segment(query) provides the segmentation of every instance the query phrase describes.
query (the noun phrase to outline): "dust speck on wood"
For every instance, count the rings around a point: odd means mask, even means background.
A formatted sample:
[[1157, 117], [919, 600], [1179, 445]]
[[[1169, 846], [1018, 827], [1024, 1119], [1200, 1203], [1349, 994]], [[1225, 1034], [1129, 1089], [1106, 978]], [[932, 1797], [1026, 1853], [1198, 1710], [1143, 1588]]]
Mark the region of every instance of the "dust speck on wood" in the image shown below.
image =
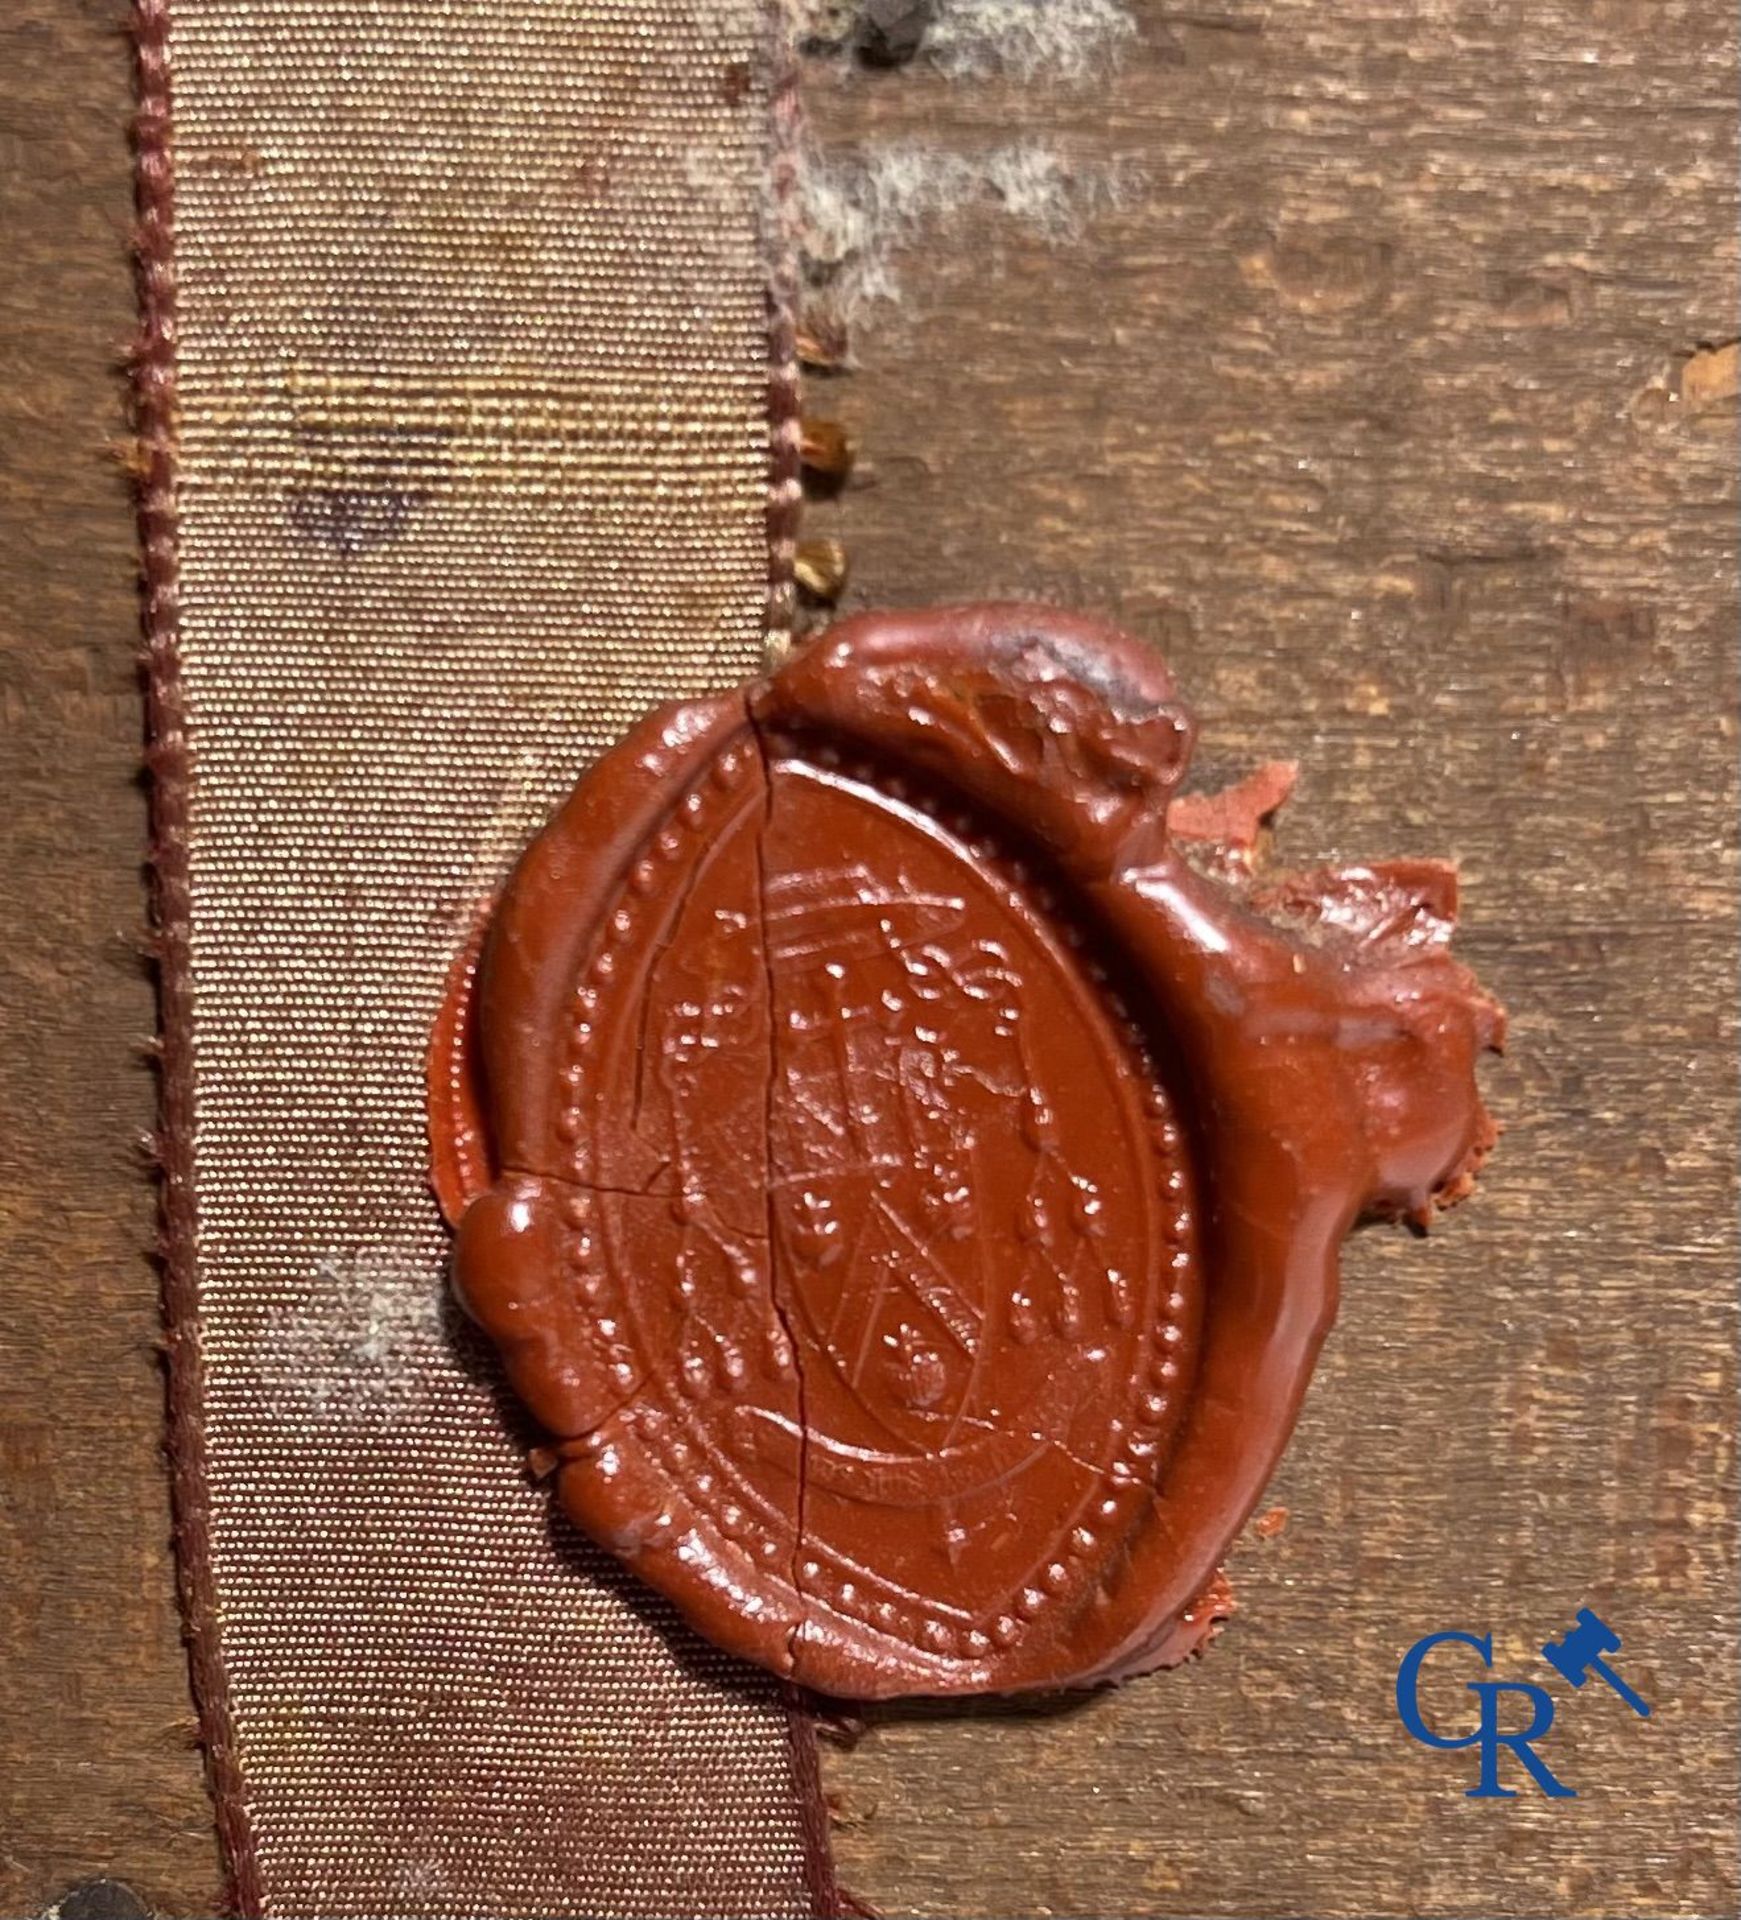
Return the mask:
[[801, 170], [798, 221], [804, 278], [811, 296], [843, 320], [859, 319], [867, 307], [901, 301], [904, 291], [902, 260], [920, 246], [954, 246], [979, 222], [1007, 221], [1055, 246], [1073, 243], [1097, 215], [1123, 205], [1139, 190], [1143, 176], [1138, 163], [1079, 159], [1040, 138], [1025, 138], [972, 152], [951, 150], [917, 139], [877, 144], [837, 156], [811, 149]]

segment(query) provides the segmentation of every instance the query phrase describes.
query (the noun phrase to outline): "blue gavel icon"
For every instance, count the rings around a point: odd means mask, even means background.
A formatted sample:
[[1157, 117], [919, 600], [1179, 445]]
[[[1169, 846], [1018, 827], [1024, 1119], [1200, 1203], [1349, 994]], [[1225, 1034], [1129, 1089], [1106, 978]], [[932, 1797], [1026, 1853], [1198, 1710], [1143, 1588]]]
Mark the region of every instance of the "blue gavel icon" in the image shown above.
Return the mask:
[[1607, 1665], [1604, 1656], [1621, 1648], [1621, 1637], [1589, 1608], [1580, 1608], [1575, 1627], [1558, 1642], [1550, 1641], [1541, 1650], [1545, 1659], [1575, 1688], [1581, 1688], [1592, 1675], [1604, 1681], [1638, 1716], [1649, 1717], [1651, 1707]]

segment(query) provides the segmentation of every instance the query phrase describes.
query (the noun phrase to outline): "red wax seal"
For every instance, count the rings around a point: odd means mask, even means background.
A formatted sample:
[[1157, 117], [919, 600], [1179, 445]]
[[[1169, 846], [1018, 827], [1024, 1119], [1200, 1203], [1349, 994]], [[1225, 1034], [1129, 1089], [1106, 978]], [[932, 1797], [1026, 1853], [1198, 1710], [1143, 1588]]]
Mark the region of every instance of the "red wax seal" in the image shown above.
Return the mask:
[[[1269, 768], [1219, 803], [1171, 801], [1188, 765], [1194, 726], [1155, 654], [1100, 624], [1013, 604], [847, 620], [749, 690], [657, 712], [600, 762], [528, 850], [454, 982], [431, 1056], [435, 1186], [458, 1231], [455, 1284], [551, 1442], [564, 1509], [719, 1645], [833, 1695], [860, 1697], [1050, 1688], [1118, 1677], [1184, 1657], [1225, 1607], [1217, 1567], [1276, 1464], [1334, 1309], [1338, 1243], [1363, 1212], [1418, 1220], [1465, 1192], [1494, 1132], [1474, 1089], [1476, 1055], [1499, 1042], [1502, 1016], [1446, 951], [1455, 905], [1450, 869], [1419, 861], [1304, 874], [1256, 892], [1237, 878], [1259, 808], [1285, 795], [1292, 769]], [[1193, 833], [1222, 842], [1220, 859], [1181, 850]]]

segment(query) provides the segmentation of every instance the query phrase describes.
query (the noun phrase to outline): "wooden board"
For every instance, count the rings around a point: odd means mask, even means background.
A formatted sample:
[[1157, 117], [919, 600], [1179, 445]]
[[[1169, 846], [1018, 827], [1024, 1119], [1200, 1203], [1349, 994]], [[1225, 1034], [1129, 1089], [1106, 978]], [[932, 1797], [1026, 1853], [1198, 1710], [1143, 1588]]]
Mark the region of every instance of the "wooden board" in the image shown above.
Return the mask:
[[[1019, 591], [1109, 611], [1163, 644], [1202, 711], [1213, 770], [1289, 755], [1306, 766], [1278, 856], [1450, 851], [1465, 864], [1467, 952], [1513, 1009], [1513, 1049], [1489, 1084], [1509, 1131], [1477, 1203], [1424, 1243], [1368, 1232], [1349, 1250], [1342, 1317], [1273, 1500], [1289, 1521], [1233, 1559], [1242, 1612], [1201, 1665], [1061, 1709], [891, 1710], [827, 1766], [847, 1883], [891, 1915], [1712, 1915], [1734, 1911], [1735, 641], [1733, 356], [1699, 354], [1736, 336], [1732, 23], [1716, 0], [1586, 0], [1504, 10], [1459, 0], [1233, 0], [1215, 13], [1142, 5], [1113, 66], [1085, 87], [812, 66], [809, 108], [824, 149], [978, 156], [1020, 145], [1081, 183], [1114, 171], [1118, 198], [1061, 241], [951, 174], [962, 209], [896, 262], [904, 298], [863, 316], [854, 374], [811, 385], [812, 404], [855, 425], [870, 472], [810, 522], [850, 544], [858, 605]], [[130, 510], [106, 446], [120, 431], [116, 352], [129, 327], [126, 54], [120, 0], [14, 0], [0, 26], [9, 370], [0, 402], [0, 649], [12, 842], [0, 990], [9, 1127], [0, 1134], [11, 1237], [0, 1340], [0, 1911], [32, 1912], [81, 1871], [116, 1871], [172, 1912], [210, 1912], [217, 1871], [176, 1639], [161, 1466], [150, 1195], [133, 1142], [150, 1121], [150, 990], [128, 944], [143, 919]], [[1645, 1724], [1596, 1687], [1568, 1694], [1545, 1752], [1580, 1799], [1469, 1802], [1470, 1756], [1430, 1753], [1404, 1737], [1390, 1692], [1401, 1651], [1431, 1629], [1493, 1632], [1496, 1675], [1549, 1680], [1536, 1650], [1588, 1603], [1625, 1635], [1621, 1667], [1657, 1709]]]
[[[1728, 16], [1706, 4], [1494, 7], [1282, 0], [1187, 16], [1150, 5], [1115, 71], [1076, 92], [942, 81], [919, 70], [813, 84], [812, 119], [832, 153], [910, 141], [969, 156], [1032, 141], [1085, 178], [1112, 162], [1142, 177], [1063, 246], [986, 204], [898, 263], [906, 298], [864, 317], [857, 373], [809, 394], [857, 427], [874, 480], [824, 515], [852, 550], [855, 604], [1018, 592], [1106, 609], [1162, 643], [1203, 714], [1205, 754], [1229, 772], [1271, 755], [1303, 763], [1279, 857], [1452, 852], [1465, 869], [1465, 952], [1513, 1011], [1513, 1048], [1489, 1085], [1509, 1130], [1476, 1203], [1420, 1245], [1373, 1231], [1350, 1247], [1341, 1320], [1273, 1498], [1290, 1516], [1279, 1536], [1244, 1541], [1230, 1566], [1242, 1612], [1202, 1665], [1061, 1711], [899, 1712], [833, 1762], [843, 1877], [892, 1914], [1709, 1914], [1733, 1912], [1735, 1689], [1731, 1423], [1734, 1325], [1733, 414], [1688, 355], [1736, 333]], [[1402, 1651], [1432, 1629], [1493, 1632], [1496, 1674], [1549, 1680], [1537, 1650], [1587, 1603], [1624, 1634], [1622, 1666], [1657, 1708], [1648, 1726], [1594, 1687], [1566, 1703], [1549, 1746], [1579, 1800], [1470, 1803], [1470, 1756], [1431, 1753], [1403, 1736], [1391, 1691]]]
[[122, 355], [134, 324], [129, 261], [131, 80], [123, 1], [12, 0], [0, 23], [0, 229], [5, 381], [0, 386], [0, 699], [4, 700], [5, 942], [0, 951], [0, 1183], [8, 1241], [0, 1282], [0, 1913], [36, 1913], [77, 1877], [112, 1869], [172, 1912], [212, 1912], [219, 1870], [180, 1647], [165, 1478], [152, 1179], [144, 1142], [156, 1119], [152, 1070], [142, 1050], [155, 1030], [153, 992], [143, 955], [145, 831], [133, 525], [122, 454]]

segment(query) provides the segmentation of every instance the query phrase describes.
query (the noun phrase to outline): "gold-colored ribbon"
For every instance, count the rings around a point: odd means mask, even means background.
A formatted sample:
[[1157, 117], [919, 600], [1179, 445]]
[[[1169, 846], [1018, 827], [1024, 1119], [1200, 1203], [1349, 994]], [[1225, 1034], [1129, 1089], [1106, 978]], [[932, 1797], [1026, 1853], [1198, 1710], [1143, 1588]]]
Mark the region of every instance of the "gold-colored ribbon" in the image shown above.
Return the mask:
[[[763, 0], [140, 0], [143, 497], [163, 951], [168, 1262], [180, 1540], [200, 1704], [238, 1907], [272, 1915], [792, 1915], [835, 1910], [808, 1746], [771, 1685], [701, 1648], [552, 1519], [489, 1361], [444, 1306], [445, 1239], [426, 1186], [421, 1061], [449, 959], [518, 848], [596, 751], [652, 702], [741, 679], [762, 654], [772, 555], [779, 613], [793, 492], [789, 424], [770, 437], [769, 186], [783, 178], [777, 45]], [[774, 299], [777, 418], [791, 397], [783, 311]]]

